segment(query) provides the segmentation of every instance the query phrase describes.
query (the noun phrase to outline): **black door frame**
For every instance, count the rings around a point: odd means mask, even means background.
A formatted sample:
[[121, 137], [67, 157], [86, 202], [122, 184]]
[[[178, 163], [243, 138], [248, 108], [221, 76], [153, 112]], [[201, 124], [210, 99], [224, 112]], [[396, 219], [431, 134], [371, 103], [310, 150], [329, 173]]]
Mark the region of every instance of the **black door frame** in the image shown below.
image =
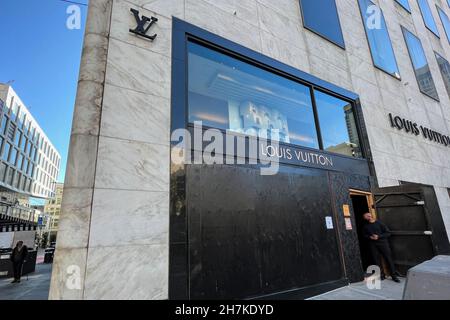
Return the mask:
[[[376, 217], [376, 211], [374, 207], [374, 197], [372, 192], [370, 190], [370, 192], [362, 190], [350, 189], [349, 192], [351, 201], [353, 206], [353, 201], [352, 197], [355, 196], [365, 197], [367, 204], [368, 209], [370, 213]], [[353, 214], [355, 217], [356, 222], [355, 227], [358, 237], [358, 245], [360, 249], [360, 253], [362, 252], [361, 247], [361, 240], [359, 236], [360, 231], [358, 224], [357, 213], [353, 209]], [[364, 272], [365, 272], [363, 260], [361, 254], [361, 261], [363, 268]], [[363, 248], [367, 250], [369, 248]], [[367, 254], [371, 254], [368, 251]], [[362, 219], [361, 216], [360, 219]]]

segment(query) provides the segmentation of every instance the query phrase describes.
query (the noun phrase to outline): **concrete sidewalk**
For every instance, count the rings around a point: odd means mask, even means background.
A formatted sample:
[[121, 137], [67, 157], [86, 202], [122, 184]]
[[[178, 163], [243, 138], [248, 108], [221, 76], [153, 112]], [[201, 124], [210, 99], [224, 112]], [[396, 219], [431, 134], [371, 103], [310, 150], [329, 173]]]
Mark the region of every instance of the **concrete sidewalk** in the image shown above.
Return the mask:
[[35, 272], [28, 275], [28, 281], [26, 275], [22, 276], [21, 283], [11, 283], [12, 278], [0, 279], [0, 300], [47, 300], [49, 291], [50, 282], [52, 266], [51, 264], [37, 264]]
[[355, 283], [348, 286], [337, 289], [311, 298], [308, 300], [402, 300], [403, 292], [404, 287], [406, 282], [406, 278], [401, 278], [401, 283], [396, 283], [391, 280], [387, 279], [381, 282], [381, 289], [369, 289], [364, 282]]
[[[48, 300], [52, 264], [37, 264], [35, 272], [29, 275], [28, 280], [26, 276], [22, 277], [21, 283], [17, 284], [11, 284], [12, 279], [0, 279], [0, 300]], [[311, 298], [308, 300], [401, 300], [403, 295], [403, 291], [406, 279], [401, 277], [401, 283], [396, 283], [388, 279], [381, 282], [381, 289], [368, 289], [365, 282], [356, 283]]]

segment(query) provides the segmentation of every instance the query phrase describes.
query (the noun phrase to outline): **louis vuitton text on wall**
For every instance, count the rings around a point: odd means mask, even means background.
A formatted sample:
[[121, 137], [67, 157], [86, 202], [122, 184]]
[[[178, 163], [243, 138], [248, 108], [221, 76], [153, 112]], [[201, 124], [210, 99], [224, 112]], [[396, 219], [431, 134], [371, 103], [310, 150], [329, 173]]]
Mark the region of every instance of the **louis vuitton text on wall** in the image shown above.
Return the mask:
[[417, 136], [421, 134], [425, 139], [436, 142], [445, 146], [450, 147], [450, 136], [442, 134], [438, 132], [418, 124], [410, 120], [403, 118], [399, 116], [395, 116], [389, 113], [389, 118], [391, 126], [392, 127], [402, 131], [402, 130]]

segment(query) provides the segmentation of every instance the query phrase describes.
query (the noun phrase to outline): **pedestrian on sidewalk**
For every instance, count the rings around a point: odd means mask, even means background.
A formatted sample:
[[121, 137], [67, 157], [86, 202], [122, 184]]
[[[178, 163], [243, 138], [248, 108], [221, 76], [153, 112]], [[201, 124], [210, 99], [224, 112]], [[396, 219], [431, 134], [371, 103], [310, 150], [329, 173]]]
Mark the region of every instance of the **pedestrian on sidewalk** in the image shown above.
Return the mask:
[[14, 281], [13, 279], [12, 283], [20, 283], [20, 281], [22, 273], [22, 269], [23, 263], [24, 263], [27, 256], [28, 252], [27, 246], [23, 245], [23, 241], [18, 241], [15, 248], [13, 250], [10, 259], [12, 263], [13, 267]]
[[376, 265], [380, 266], [381, 274], [381, 281], [385, 277], [381, 263], [380, 256], [381, 254], [387, 263], [390, 270], [392, 280], [396, 282], [400, 282], [397, 276], [388, 240], [390, 236], [390, 231], [386, 225], [375, 219], [371, 213], [367, 211], [363, 216], [366, 221], [366, 223], [363, 228], [363, 234], [365, 238], [369, 240], [369, 245], [372, 258]]

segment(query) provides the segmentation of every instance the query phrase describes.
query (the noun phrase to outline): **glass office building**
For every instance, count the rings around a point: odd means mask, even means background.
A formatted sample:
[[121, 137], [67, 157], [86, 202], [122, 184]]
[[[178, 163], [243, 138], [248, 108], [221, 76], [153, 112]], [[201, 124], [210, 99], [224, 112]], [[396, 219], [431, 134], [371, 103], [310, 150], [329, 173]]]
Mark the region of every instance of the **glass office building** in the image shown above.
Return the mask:
[[[64, 192], [54, 269], [50, 293], [52, 299], [224, 299], [269, 297], [302, 298], [362, 280], [370, 262], [366, 240], [362, 236], [363, 213], [370, 212], [392, 229], [391, 246], [398, 270], [405, 275], [408, 269], [438, 254], [450, 254], [448, 235], [450, 231], [450, 101], [446, 63], [449, 59], [450, 46], [443, 33], [437, 5], [448, 17], [450, 9], [439, 1], [384, 0], [376, 1], [293, 0], [273, 1], [249, 0], [237, 2], [200, 0], [172, 1], [170, 6], [151, 1], [101, 0], [90, 3], [80, 75]], [[65, 286], [68, 276], [63, 271], [77, 265], [81, 280], [79, 290], [70, 290]], [[139, 28], [136, 16], [159, 19], [146, 29]], [[277, 171], [264, 175], [262, 170], [275, 163]]]
[[9, 190], [18, 193], [40, 198], [48, 198], [54, 196], [55, 182], [59, 173], [60, 163], [61, 157], [29, 111], [14, 91], [10, 85], [0, 84], [0, 115], [1, 119], [0, 138], [0, 185], [3, 190]]

